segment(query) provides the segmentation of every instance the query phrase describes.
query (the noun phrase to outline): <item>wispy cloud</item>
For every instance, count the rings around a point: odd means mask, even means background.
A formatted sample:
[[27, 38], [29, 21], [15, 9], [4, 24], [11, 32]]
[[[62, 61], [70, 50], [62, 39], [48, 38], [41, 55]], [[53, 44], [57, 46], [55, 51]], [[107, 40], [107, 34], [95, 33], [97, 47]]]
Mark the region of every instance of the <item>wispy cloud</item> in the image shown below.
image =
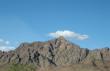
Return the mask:
[[3, 51], [9, 51], [14, 49], [14, 47], [10, 45], [10, 41], [4, 40], [5, 39], [0, 39], [0, 50]]
[[66, 30], [62, 31], [58, 31], [50, 33], [49, 32], [49, 36], [56, 37], [62, 36], [66, 38], [73, 38], [79, 40], [84, 40], [89, 38], [88, 35], [84, 34], [80, 34], [72, 31]]

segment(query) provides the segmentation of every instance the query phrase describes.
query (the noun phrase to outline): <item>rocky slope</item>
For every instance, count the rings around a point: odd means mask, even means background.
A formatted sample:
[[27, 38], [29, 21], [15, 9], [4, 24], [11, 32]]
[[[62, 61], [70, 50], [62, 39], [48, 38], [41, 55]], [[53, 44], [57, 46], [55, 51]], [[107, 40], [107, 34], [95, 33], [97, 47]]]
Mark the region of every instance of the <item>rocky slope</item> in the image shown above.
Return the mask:
[[94, 50], [90, 50], [82, 48], [79, 48], [81, 47], [77, 45], [70, 42], [63, 37], [60, 37], [58, 38], [44, 42], [40, 42], [26, 43], [22, 43], [17, 49], [13, 51], [5, 52], [0, 51], [0, 63], [2, 64], [6, 63], [5, 64], [11, 63], [24, 64], [33, 64], [37, 67], [47, 67], [52, 66], [57, 67], [73, 65], [79, 64], [83, 65], [81, 64], [91, 65], [96, 67], [100, 66], [98, 67], [102, 66], [106, 68], [109, 68], [110, 60], [110, 49], [108, 48], [98, 49]]

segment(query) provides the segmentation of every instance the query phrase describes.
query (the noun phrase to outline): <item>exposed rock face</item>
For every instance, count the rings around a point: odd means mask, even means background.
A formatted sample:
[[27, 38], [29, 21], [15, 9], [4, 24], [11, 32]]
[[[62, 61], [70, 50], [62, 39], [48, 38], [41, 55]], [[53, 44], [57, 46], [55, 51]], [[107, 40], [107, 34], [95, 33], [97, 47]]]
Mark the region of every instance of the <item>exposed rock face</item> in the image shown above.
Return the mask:
[[40, 67], [46, 67], [51, 65], [56, 66], [70, 65], [75, 64], [81, 64], [79, 63], [86, 64], [90, 64], [97, 65], [98, 63], [103, 64], [109, 62], [110, 62], [110, 49], [108, 48], [94, 50], [92, 51], [87, 49], [81, 48], [79, 46], [72, 43], [68, 41], [63, 37], [59, 37], [59, 38], [45, 42], [34, 42], [30, 44], [31, 43], [22, 43], [16, 50], [8, 52], [4, 52], [0, 51], [0, 62], [5, 63], [12, 63], [29, 64], [33, 64]]

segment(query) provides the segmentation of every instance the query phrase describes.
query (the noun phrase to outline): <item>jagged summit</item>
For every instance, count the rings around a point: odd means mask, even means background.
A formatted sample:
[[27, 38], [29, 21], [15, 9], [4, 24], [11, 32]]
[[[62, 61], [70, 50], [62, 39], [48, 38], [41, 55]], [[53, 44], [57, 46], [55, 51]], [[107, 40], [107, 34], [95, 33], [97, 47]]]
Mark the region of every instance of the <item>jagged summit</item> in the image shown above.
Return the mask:
[[61, 43], [65, 43], [69, 42], [65, 37], [61, 36], [57, 38], [56, 37], [57, 41], [63, 42]]
[[65, 37], [61, 36], [55, 38], [52, 40], [48, 40], [51, 41], [58, 41], [67, 42], [68, 41]]
[[61, 36], [60, 36], [56, 39], [62, 40], [66, 40], [65, 37]]

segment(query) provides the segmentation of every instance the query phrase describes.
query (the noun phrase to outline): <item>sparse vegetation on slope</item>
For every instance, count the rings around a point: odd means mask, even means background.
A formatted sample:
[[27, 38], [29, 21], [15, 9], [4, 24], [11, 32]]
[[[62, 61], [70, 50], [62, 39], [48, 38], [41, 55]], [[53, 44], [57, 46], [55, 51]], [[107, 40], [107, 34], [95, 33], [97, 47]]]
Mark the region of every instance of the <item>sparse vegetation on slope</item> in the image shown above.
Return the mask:
[[64, 66], [56, 67], [50, 67], [36, 68], [36, 67], [32, 65], [28, 65], [16, 64], [12, 64], [8, 66], [3, 66], [5, 67], [4, 70], [1, 70], [1, 67], [0, 70], [1, 71], [110, 71], [110, 66], [109, 65], [107, 66], [99, 66], [95, 67], [91, 65], [80, 64], [70, 65], [66, 66], [68, 65]]

